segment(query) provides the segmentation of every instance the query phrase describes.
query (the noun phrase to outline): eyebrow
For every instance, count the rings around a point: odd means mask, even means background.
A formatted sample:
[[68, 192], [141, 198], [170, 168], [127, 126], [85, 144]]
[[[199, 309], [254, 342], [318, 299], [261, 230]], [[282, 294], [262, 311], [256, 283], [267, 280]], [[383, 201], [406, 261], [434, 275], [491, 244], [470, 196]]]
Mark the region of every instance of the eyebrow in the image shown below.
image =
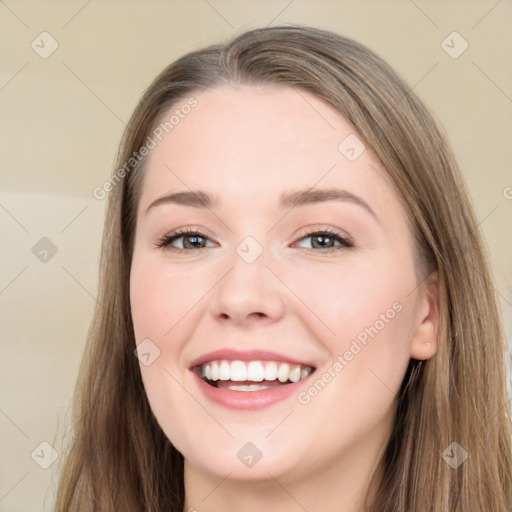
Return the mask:
[[[280, 197], [280, 205], [282, 209], [322, 203], [333, 200], [352, 203], [364, 208], [369, 213], [378, 221], [377, 215], [367, 202], [360, 197], [346, 190], [336, 188], [322, 189], [313, 189], [309, 189], [295, 190], [282, 193]], [[217, 198], [199, 190], [195, 191], [185, 191], [173, 193], [159, 198], [152, 202], [147, 208], [146, 213], [151, 209], [162, 204], [174, 204], [191, 207], [210, 209], [215, 207], [218, 203]]]
[[146, 210], [146, 214], [150, 209], [163, 204], [174, 204], [198, 208], [207, 208], [209, 209], [213, 207], [217, 204], [217, 200], [206, 193], [202, 191], [183, 191], [181, 192], [173, 193], [159, 198], [152, 202]]

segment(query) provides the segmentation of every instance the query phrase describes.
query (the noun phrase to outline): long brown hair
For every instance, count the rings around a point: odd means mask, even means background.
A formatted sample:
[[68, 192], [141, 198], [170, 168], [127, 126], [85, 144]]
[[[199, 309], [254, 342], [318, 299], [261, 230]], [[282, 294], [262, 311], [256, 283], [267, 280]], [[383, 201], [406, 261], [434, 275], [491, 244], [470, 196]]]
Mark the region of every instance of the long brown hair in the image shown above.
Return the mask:
[[[332, 32], [301, 26], [282, 26], [248, 31], [224, 45], [215, 45], [186, 55], [167, 67], [149, 87], [131, 117], [119, 149], [117, 171], [141, 148], [168, 110], [204, 88], [225, 83], [248, 84], [280, 84], [306, 90], [334, 106], [355, 128], [383, 165], [408, 210], [418, 258], [418, 282], [436, 268], [439, 275], [439, 321], [437, 354], [427, 361], [411, 361], [399, 394], [394, 428], [381, 464], [384, 476], [370, 509], [374, 512], [510, 512], [512, 508], [512, 428], [506, 393], [505, 362], [506, 344], [489, 266], [468, 193], [449, 145], [427, 108], [390, 66], [365, 46]], [[129, 299], [129, 282], [137, 206], [143, 172], [142, 159], [111, 182], [101, 258], [98, 304], [93, 320], [75, 394], [73, 438], [61, 472], [56, 511], [182, 512], [184, 505], [183, 457], [165, 436], [150, 409], [134, 352], [135, 345]], [[456, 469], [442, 456], [446, 448], [452, 457], [456, 441], [469, 455]]]

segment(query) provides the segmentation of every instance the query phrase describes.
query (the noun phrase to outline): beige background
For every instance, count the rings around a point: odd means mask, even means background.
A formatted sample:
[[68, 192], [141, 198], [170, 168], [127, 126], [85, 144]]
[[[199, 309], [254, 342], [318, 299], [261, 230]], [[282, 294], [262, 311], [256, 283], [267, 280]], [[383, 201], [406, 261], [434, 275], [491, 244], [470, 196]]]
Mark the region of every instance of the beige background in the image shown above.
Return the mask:
[[[388, 60], [432, 109], [448, 133], [466, 177], [491, 257], [508, 337], [512, 339], [512, 200], [511, 177], [512, 149], [512, 4], [507, 1], [314, 1], [310, 0], [248, 1], [88, 1], [45, 2], [0, 0], [0, 38], [2, 65], [0, 77], [2, 191], [0, 197], [0, 221], [3, 252], [0, 280], [2, 344], [0, 358], [0, 425], [1, 431], [0, 512], [51, 510], [60, 458], [45, 471], [31, 457], [41, 463], [51, 462], [49, 447], [36, 448], [47, 440], [60, 454], [67, 411], [96, 294], [98, 258], [104, 203], [93, 198], [92, 190], [108, 179], [122, 130], [143, 90], [157, 73], [182, 53], [232, 36], [250, 28], [283, 23], [305, 23], [341, 32], [362, 41]], [[440, 45], [451, 32], [458, 31], [470, 47], [455, 60]], [[41, 237], [49, 237], [58, 252], [44, 264], [31, 251]], [[38, 36], [45, 30], [58, 42], [58, 50], [44, 59], [30, 47], [34, 40], [40, 52], [50, 49], [49, 36]]]

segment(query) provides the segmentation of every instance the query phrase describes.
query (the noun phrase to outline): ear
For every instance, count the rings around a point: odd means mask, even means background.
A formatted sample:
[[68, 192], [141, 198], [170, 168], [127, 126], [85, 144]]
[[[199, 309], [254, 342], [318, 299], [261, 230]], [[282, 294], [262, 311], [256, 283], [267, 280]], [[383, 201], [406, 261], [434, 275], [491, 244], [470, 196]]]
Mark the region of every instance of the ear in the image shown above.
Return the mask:
[[420, 287], [417, 300], [416, 315], [411, 344], [411, 350], [410, 357], [419, 360], [423, 360], [431, 358], [437, 352], [437, 338], [439, 319], [439, 280], [438, 271], [434, 270], [427, 278]]

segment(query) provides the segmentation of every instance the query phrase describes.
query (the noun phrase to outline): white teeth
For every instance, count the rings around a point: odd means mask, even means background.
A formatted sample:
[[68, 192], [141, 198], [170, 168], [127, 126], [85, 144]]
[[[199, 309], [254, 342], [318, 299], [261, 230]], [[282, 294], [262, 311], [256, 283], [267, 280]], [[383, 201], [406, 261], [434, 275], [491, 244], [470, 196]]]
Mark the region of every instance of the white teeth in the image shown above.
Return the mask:
[[264, 380], [264, 369], [262, 363], [258, 361], [253, 361], [249, 363], [247, 370], [247, 380], [250, 381], [260, 382]]
[[296, 382], [300, 380], [301, 378], [301, 369], [300, 365], [298, 366], [293, 366], [290, 370], [288, 379], [292, 382]]
[[230, 365], [227, 361], [223, 360], [220, 364], [219, 371], [219, 380], [230, 380], [230, 376], [231, 372], [230, 369]]
[[215, 381], [219, 379], [219, 366], [217, 362], [212, 362], [211, 379]]
[[276, 380], [278, 372], [277, 371], [277, 364], [274, 362], [269, 362], [265, 365], [264, 374], [264, 379], [267, 380]]
[[284, 363], [280, 365], [278, 372], [278, 378], [280, 382], [286, 382], [288, 379], [290, 371], [290, 367], [288, 363]]
[[[290, 382], [294, 383], [308, 376], [311, 372], [313, 368], [300, 365], [270, 361], [255, 361], [245, 362], [237, 360], [233, 361], [222, 360], [208, 362], [201, 367], [200, 374], [203, 378], [213, 381], [226, 381], [243, 382], [250, 381], [254, 382], [273, 381], [279, 380], [279, 382], [284, 383]], [[227, 389], [234, 389], [242, 391], [251, 391], [268, 388], [270, 386], [244, 385], [232, 385]]]
[[231, 372], [229, 380], [236, 381], [247, 381], [247, 370], [245, 364], [241, 361], [232, 361], [230, 369]]
[[232, 384], [234, 385], [229, 385], [226, 389], [237, 391], [256, 391], [266, 389], [267, 389], [271, 386], [260, 385], [256, 384], [244, 385], [238, 385]]

